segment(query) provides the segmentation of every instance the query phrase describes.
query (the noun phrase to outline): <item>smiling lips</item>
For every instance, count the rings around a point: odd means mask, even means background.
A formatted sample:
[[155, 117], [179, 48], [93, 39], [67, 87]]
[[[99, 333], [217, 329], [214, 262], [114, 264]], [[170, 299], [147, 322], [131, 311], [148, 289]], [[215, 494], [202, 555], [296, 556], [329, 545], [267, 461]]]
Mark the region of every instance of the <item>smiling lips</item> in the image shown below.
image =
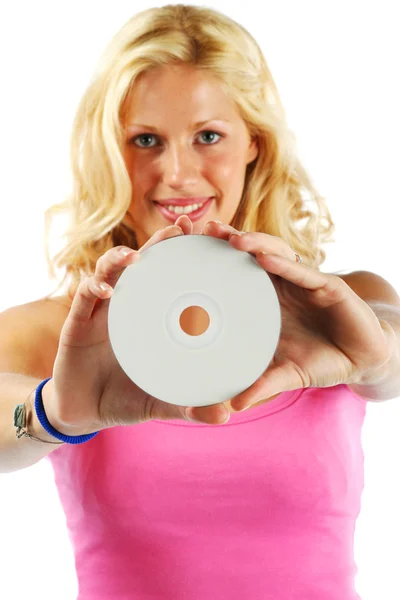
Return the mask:
[[[161, 201], [154, 201], [159, 211], [166, 219], [174, 223], [180, 214], [189, 214], [191, 221], [197, 221], [207, 212], [214, 198], [198, 197], [193, 197], [191, 198], [173, 198]], [[172, 207], [177, 207], [173, 209]]]
[[159, 201], [155, 200], [153, 201], [157, 203], [166, 206], [187, 206], [197, 204], [197, 205], [204, 204], [211, 197], [187, 197], [185, 198], [170, 198], [163, 200]]

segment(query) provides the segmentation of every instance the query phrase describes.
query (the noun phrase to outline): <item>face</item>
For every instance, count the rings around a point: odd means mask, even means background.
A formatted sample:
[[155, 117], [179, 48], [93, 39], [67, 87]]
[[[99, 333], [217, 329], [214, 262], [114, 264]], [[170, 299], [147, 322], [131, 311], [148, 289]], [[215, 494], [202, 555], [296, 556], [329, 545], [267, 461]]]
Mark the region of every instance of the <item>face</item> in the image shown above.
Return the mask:
[[[126, 101], [124, 159], [132, 186], [132, 202], [128, 212], [129, 221], [136, 234], [139, 249], [158, 230], [172, 224], [182, 212], [170, 214], [171, 205], [183, 200], [190, 203], [185, 212], [193, 222], [193, 233], [199, 233], [208, 220], [218, 220], [228, 224], [232, 221], [242, 196], [247, 165], [257, 157], [258, 151], [256, 140], [251, 140], [245, 123], [240, 116], [235, 105], [224, 93], [217, 79], [213, 76], [189, 66], [167, 66], [150, 71], [140, 76]], [[195, 204], [204, 206], [196, 209]]]

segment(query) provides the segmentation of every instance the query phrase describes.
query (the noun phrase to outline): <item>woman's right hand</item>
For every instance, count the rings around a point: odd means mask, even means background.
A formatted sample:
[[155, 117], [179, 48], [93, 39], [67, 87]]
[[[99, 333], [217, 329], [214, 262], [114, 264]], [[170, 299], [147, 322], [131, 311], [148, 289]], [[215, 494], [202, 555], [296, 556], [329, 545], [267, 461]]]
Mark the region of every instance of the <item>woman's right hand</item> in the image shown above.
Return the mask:
[[[51, 380], [46, 385], [48, 402], [43, 398], [47, 418], [54, 428], [67, 435], [80, 435], [119, 425], [129, 425], [156, 419], [187, 419], [185, 407], [167, 403], [148, 395], [129, 378], [117, 362], [108, 335], [108, 316], [109, 304], [113, 289], [126, 267], [140, 260], [141, 252], [150, 246], [168, 238], [192, 233], [192, 223], [187, 216], [182, 215], [173, 225], [157, 231], [140, 250], [124, 257], [122, 250], [132, 250], [124, 246], [115, 247], [109, 250], [97, 260], [94, 276], [87, 277], [79, 284], [68, 315], [62, 328]], [[211, 424], [225, 423], [227, 417], [223, 403], [196, 408], [196, 416], [200, 422]], [[107, 283], [112, 289], [103, 291], [97, 286], [101, 283]]]

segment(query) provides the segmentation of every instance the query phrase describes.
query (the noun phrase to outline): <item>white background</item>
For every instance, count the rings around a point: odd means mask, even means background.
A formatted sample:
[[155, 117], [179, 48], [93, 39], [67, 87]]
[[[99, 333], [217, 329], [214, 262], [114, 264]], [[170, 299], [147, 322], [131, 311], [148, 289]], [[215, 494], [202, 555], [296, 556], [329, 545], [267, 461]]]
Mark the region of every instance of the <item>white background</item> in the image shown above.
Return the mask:
[[[208, 2], [208, 6], [219, 9], [243, 24], [260, 43], [280, 92], [290, 124], [296, 134], [302, 158], [321, 194], [325, 196], [337, 227], [334, 244], [326, 245], [327, 259], [321, 268], [324, 272], [366, 270], [380, 274], [400, 292], [398, 238], [400, 99], [398, 82], [400, 47], [398, 2], [318, 1], [276, 1], [248, 2]], [[43, 250], [43, 210], [51, 204], [63, 200], [69, 184], [69, 135], [74, 111], [100, 53], [113, 35], [136, 12], [154, 4], [113, 0], [112, 4], [85, 0], [21, 2], [17, 0], [0, 5], [0, 56], [2, 92], [0, 96], [0, 149], [1, 153], [0, 236], [1, 276], [0, 310], [40, 298], [54, 288], [47, 276]], [[0, 597], [11, 600], [29, 597], [45, 600], [70, 600], [76, 597], [77, 587], [73, 556], [50, 465], [43, 460], [31, 468], [0, 476]], [[366, 483], [355, 538], [355, 556], [359, 571], [355, 586], [364, 600], [394, 600], [400, 597], [398, 540], [400, 536], [399, 450], [400, 398], [369, 405], [363, 432]]]

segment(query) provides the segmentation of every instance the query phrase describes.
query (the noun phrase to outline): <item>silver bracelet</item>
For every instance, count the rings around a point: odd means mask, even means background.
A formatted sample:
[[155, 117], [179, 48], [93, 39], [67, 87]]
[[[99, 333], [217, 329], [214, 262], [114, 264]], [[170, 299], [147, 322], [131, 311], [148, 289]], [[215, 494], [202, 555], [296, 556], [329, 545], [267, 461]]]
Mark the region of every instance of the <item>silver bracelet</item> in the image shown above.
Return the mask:
[[16, 430], [16, 437], [19, 439], [26, 436], [33, 440], [40, 441], [44, 443], [55, 444], [62, 444], [65, 442], [53, 442], [45, 440], [35, 437], [29, 433], [26, 429], [26, 408], [25, 403], [16, 406], [14, 410], [14, 425], [17, 429]]

